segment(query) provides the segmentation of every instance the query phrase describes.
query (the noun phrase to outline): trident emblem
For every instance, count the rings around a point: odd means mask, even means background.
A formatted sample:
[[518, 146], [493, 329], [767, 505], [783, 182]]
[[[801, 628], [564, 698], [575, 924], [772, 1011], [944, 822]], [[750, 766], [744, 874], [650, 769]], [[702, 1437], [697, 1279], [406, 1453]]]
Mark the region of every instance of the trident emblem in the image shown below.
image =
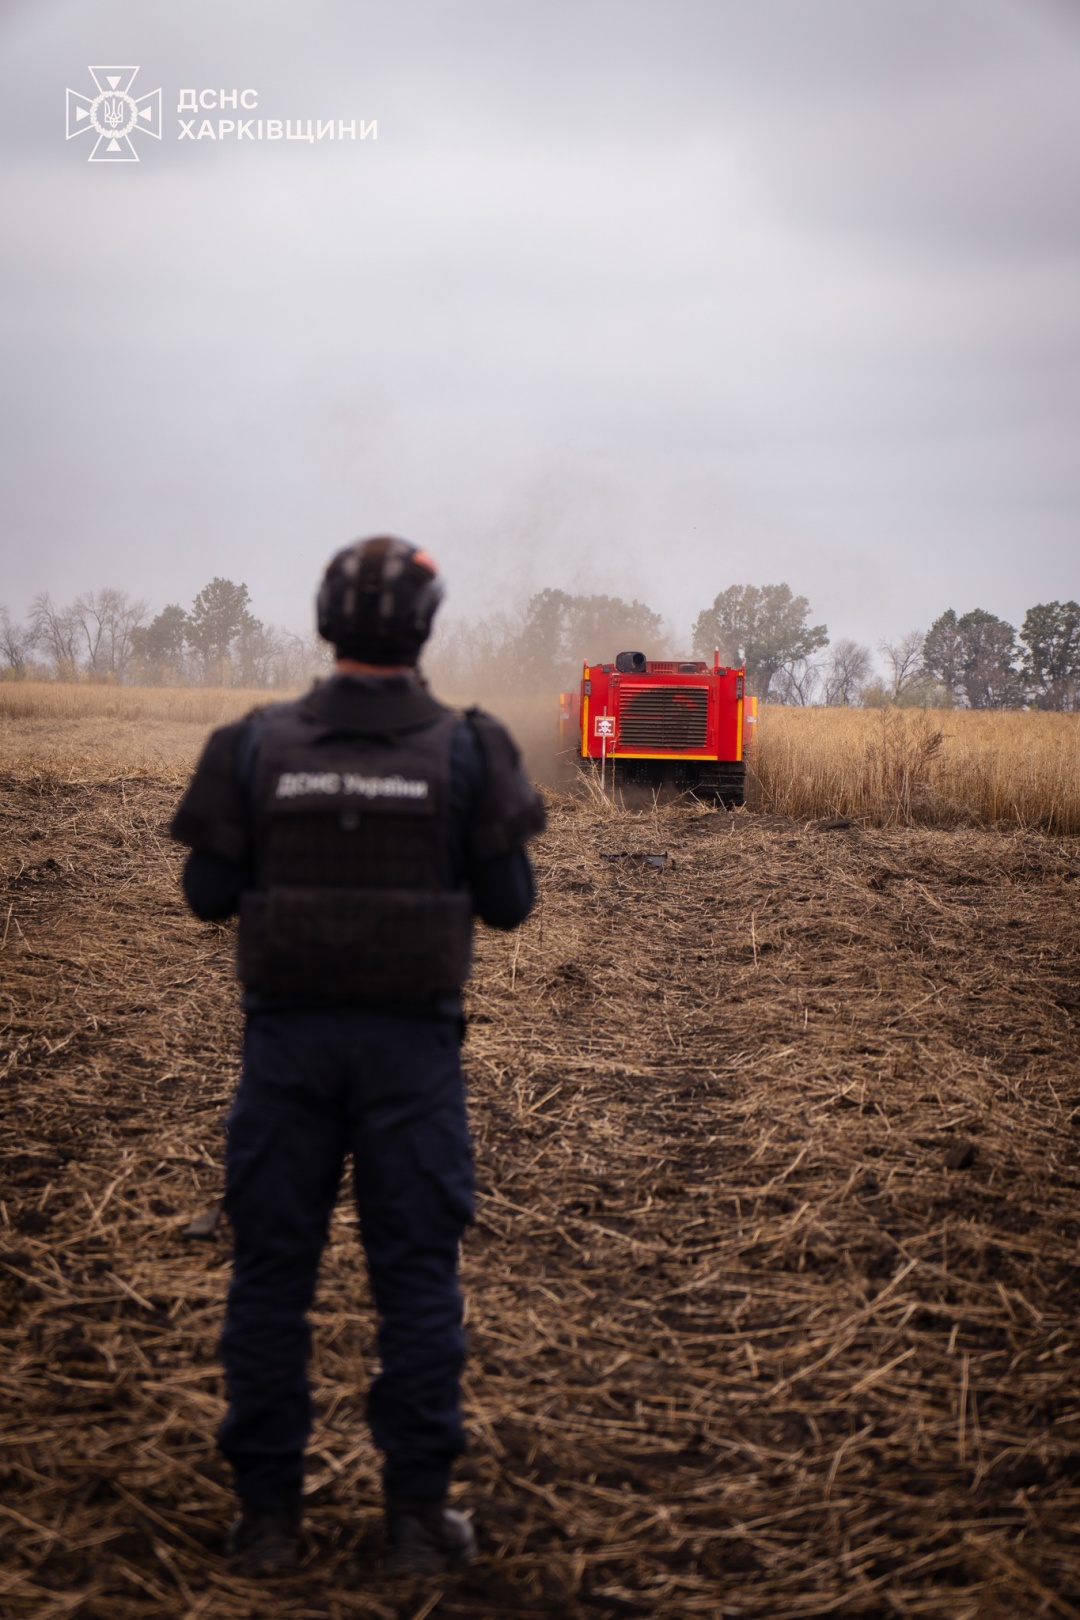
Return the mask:
[[91, 130], [98, 136], [89, 157], [89, 161], [139, 162], [139, 158], [132, 141], [132, 135], [141, 132], [160, 140], [162, 135], [162, 93], [160, 89], [135, 99], [130, 92], [138, 67], [89, 67], [98, 94], [92, 97], [67, 89], [67, 140]]

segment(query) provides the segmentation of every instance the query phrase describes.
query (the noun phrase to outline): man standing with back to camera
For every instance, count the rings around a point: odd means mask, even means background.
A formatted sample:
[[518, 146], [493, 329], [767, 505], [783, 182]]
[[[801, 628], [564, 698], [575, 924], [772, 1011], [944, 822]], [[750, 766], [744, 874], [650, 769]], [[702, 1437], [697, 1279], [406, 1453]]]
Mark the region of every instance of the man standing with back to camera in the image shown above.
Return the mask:
[[475, 1539], [469, 1518], [445, 1505], [452, 1463], [463, 1449], [459, 1383], [465, 1348], [457, 1270], [459, 1241], [473, 1211], [473, 1171], [459, 1055], [462, 986], [469, 972], [473, 914], [501, 930], [517, 927], [531, 911], [535, 888], [525, 844], [544, 828], [544, 811], [504, 727], [477, 709], [462, 718], [430, 697], [414, 669], [442, 592], [429, 554], [397, 538], [377, 537], [349, 545], [331, 560], [318, 595], [318, 633], [336, 649], [336, 673], [296, 701], [272, 705], [213, 733], [174, 818], [171, 835], [191, 848], [183, 873], [187, 903], [205, 921], [239, 914], [238, 961], [246, 1018], [241, 1079], [227, 1123], [225, 1206], [234, 1232], [233, 1271], [221, 1344], [229, 1403], [218, 1441], [232, 1466], [241, 1510], [228, 1544], [247, 1574], [285, 1574], [299, 1558], [303, 1454], [311, 1424], [308, 1309], [346, 1155], [352, 1154], [355, 1195], [378, 1320], [381, 1369], [368, 1394], [368, 1421], [382, 1454], [389, 1570], [426, 1575], [473, 1556]]

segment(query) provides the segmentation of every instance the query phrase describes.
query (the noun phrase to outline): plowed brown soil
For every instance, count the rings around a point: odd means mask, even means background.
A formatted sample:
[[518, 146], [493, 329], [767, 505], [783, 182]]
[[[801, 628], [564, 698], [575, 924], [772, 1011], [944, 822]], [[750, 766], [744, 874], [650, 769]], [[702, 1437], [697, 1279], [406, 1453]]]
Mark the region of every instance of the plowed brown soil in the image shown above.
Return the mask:
[[967, 1620], [1080, 1615], [1080, 1176], [1077, 1172], [1080, 852], [1074, 841], [987, 831], [863, 831], [672, 806], [632, 815], [560, 798], [537, 854], [543, 904], [518, 936], [482, 938], [466, 1049], [483, 1198], [465, 1253], [472, 1355], [466, 1396], [471, 1445], [459, 1487], [480, 1521], [482, 1559], [465, 1574], [417, 1588], [380, 1574], [377, 1460], [363, 1425], [363, 1388], [374, 1363], [374, 1325], [349, 1208], [340, 1204], [321, 1280], [312, 1371], [319, 1416], [309, 1464], [307, 1561], [299, 1576], [269, 1588], [237, 1577], [218, 1550], [231, 1499], [212, 1441], [223, 1398], [214, 1350], [228, 1268], [228, 1234], [183, 1235], [220, 1194], [222, 1134], [239, 1037], [229, 931], [187, 917], [165, 828], [177, 790], [160, 778], [78, 784], [24, 774], [3, 782], [2, 1020], [0, 1614], [114, 1620], [472, 1616], [928, 1616]]

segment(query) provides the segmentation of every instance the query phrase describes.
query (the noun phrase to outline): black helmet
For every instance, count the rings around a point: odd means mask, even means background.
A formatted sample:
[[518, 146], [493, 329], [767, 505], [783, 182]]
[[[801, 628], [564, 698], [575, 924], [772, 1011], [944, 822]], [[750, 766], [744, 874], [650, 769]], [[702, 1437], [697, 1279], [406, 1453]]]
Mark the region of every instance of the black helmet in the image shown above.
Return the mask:
[[413, 665], [430, 633], [433, 616], [443, 594], [435, 562], [428, 553], [397, 537], [378, 536], [354, 542], [336, 554], [328, 566], [317, 597], [318, 634], [333, 645], [339, 656], [379, 665]]

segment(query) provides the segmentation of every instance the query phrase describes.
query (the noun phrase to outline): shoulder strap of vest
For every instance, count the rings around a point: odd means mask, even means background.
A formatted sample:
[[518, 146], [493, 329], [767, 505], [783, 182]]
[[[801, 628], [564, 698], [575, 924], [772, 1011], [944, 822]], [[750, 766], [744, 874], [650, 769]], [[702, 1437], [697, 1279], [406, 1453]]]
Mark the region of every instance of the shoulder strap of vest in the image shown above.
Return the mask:
[[236, 755], [236, 780], [245, 796], [250, 799], [250, 795], [262, 732], [262, 714], [257, 711], [248, 717], [247, 722], [239, 737]]
[[295, 706], [290, 702], [258, 705], [245, 716], [237, 741], [235, 759], [235, 779], [244, 797], [246, 804], [250, 805], [259, 753], [267, 724], [291, 712]]

